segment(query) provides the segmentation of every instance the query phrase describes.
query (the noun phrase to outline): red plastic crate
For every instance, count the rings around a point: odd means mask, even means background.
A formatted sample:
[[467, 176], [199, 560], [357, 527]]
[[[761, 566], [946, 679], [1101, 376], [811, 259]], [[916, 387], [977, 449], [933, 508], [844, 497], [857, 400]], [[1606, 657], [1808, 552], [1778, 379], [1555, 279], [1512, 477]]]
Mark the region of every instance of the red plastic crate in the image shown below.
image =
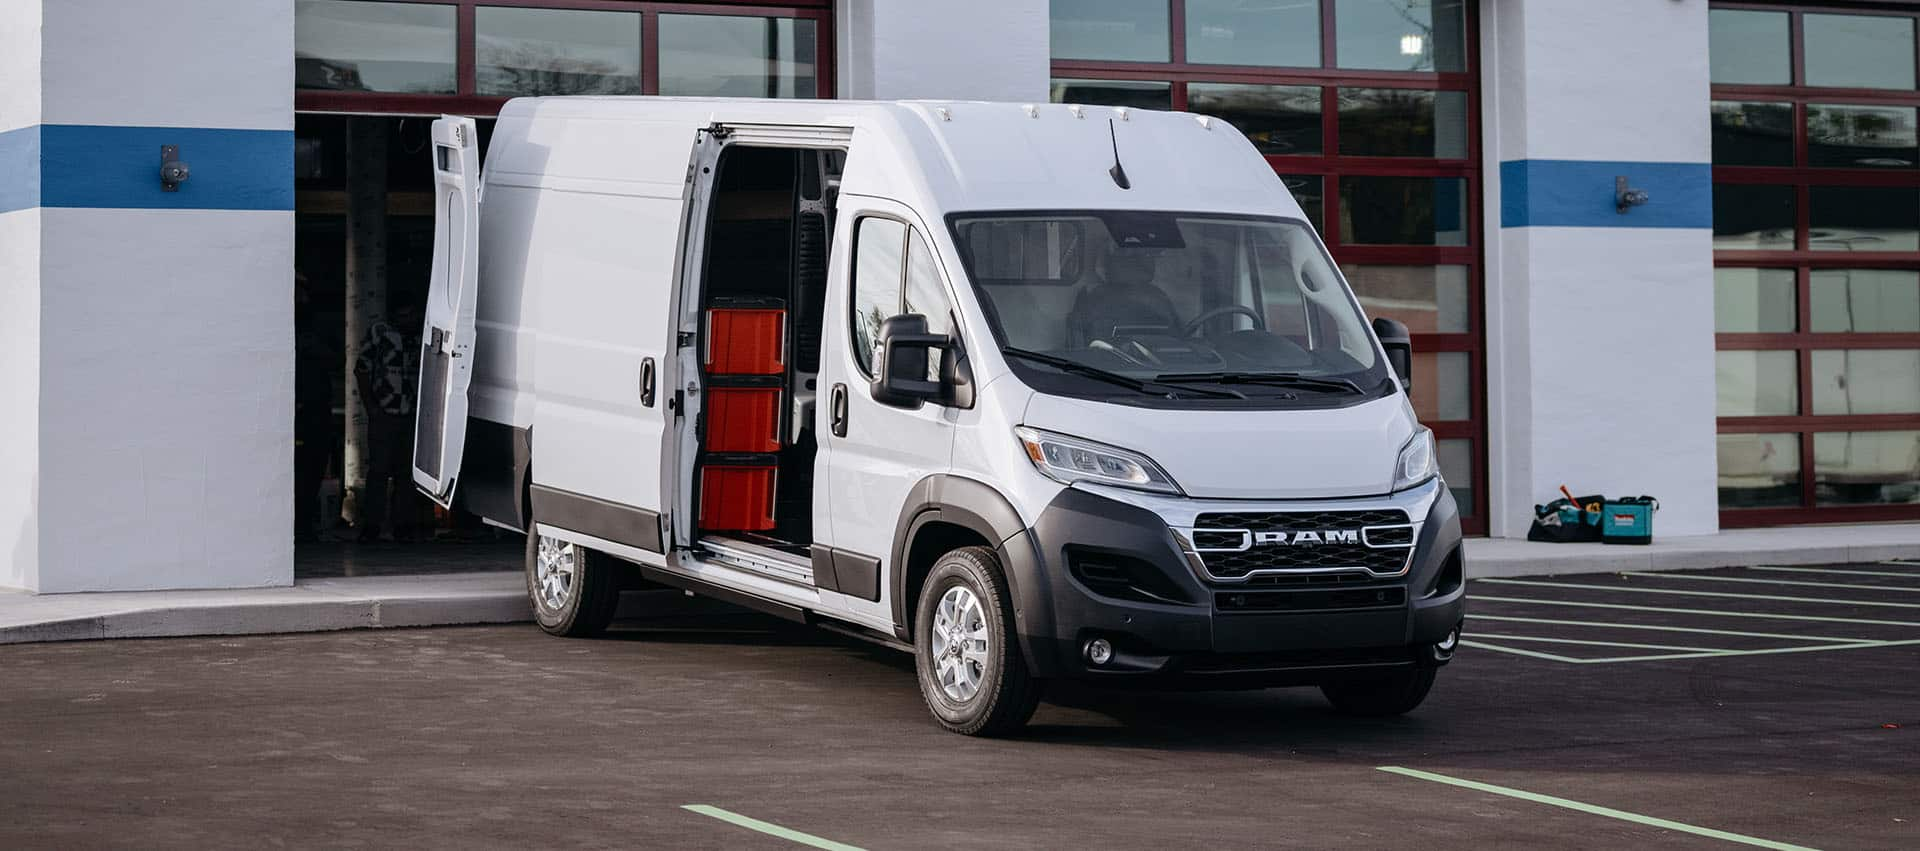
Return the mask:
[[736, 453], [776, 453], [781, 447], [780, 429], [782, 389], [778, 387], [710, 387], [707, 392], [705, 415], [705, 448], [711, 452]]
[[708, 464], [702, 468], [700, 504], [700, 527], [706, 530], [768, 531], [774, 528], [775, 480], [777, 467], [771, 464], [723, 465]]
[[784, 375], [785, 310], [778, 308], [711, 308], [707, 315], [707, 346], [705, 366], [708, 373], [718, 375]]

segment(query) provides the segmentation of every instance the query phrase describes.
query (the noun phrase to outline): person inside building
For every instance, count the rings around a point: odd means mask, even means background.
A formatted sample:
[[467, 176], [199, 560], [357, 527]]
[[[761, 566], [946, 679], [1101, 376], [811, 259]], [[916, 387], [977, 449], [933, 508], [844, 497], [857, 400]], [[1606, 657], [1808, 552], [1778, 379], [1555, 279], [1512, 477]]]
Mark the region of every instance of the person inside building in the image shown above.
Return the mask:
[[414, 417], [419, 367], [421, 308], [412, 298], [396, 299], [386, 319], [374, 323], [362, 339], [354, 373], [367, 415], [368, 466], [366, 487], [361, 503], [358, 537], [361, 541], [379, 540], [384, 529], [394, 540], [416, 540], [429, 530], [424, 500], [418, 495], [411, 476]]

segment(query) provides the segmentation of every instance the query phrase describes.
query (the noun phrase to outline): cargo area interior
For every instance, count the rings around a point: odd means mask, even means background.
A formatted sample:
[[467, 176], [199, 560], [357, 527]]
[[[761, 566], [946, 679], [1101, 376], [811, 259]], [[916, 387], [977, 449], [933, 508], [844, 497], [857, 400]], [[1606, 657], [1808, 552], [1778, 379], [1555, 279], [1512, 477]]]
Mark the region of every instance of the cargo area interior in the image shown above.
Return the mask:
[[700, 438], [693, 483], [701, 538], [751, 543], [795, 556], [807, 556], [812, 539], [812, 488], [817, 441], [814, 422], [833, 211], [844, 154], [838, 150], [729, 146], [717, 162], [702, 281], [701, 365], [703, 394], [694, 426]]

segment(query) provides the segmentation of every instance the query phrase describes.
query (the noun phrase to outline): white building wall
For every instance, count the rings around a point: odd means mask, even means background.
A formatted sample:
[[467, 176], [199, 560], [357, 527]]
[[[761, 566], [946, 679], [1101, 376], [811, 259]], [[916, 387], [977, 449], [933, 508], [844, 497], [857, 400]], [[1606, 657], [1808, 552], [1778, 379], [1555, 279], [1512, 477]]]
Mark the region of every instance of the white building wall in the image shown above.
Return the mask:
[[[1655, 527], [1662, 536], [1710, 533], [1717, 530], [1707, 4], [1669, 0], [1488, 0], [1482, 18], [1486, 223], [1491, 534], [1524, 536], [1534, 504], [1551, 500], [1563, 482], [1579, 493], [1652, 494], [1663, 502]], [[1651, 203], [1620, 215], [1612, 205], [1616, 174], [1651, 193]]]
[[[37, 250], [21, 285], [0, 284], [0, 306], [33, 303], [37, 336], [30, 367], [18, 368], [16, 337], [9, 333], [0, 389], [11, 400], [36, 390], [34, 448], [26, 459], [10, 447], [0, 453], [0, 555], [10, 561], [0, 580], [41, 592], [279, 585], [292, 583], [292, 192], [293, 3], [249, 0], [183, 0], [160, 4], [91, 0], [25, 2], [41, 17], [36, 207], [0, 214], [0, 247], [18, 239], [12, 219], [37, 222]], [[158, 177], [162, 144], [176, 144], [193, 173], [177, 194], [161, 192]], [[19, 196], [19, 183], [0, 171], [0, 199]], [[10, 437], [20, 425], [9, 411], [0, 422]]]
[[921, 2], [917, 0], [840, 0], [836, 5], [837, 88], [842, 99], [958, 99], [1039, 102], [1047, 100], [1050, 71], [1048, 0], [968, 0], [964, 2]]
[[39, 272], [40, 216], [35, 207], [38, 191], [37, 126], [40, 122], [41, 9], [38, 1], [0, 3], [0, 103], [0, 587], [29, 588], [36, 584], [38, 525]]

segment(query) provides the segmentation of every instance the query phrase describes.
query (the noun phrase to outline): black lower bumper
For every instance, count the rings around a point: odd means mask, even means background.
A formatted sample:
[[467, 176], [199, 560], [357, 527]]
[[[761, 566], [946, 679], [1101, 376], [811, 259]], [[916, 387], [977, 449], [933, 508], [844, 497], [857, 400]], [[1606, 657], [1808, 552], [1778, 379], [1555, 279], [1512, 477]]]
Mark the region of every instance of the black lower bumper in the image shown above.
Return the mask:
[[[1000, 546], [1016, 602], [1016, 620], [1029, 664], [1039, 676], [1229, 687], [1320, 682], [1382, 669], [1446, 662], [1435, 646], [1461, 625], [1464, 607], [1458, 509], [1450, 494], [1442, 487], [1417, 539], [1411, 567], [1400, 577], [1339, 583], [1337, 587], [1260, 586], [1257, 607], [1229, 598], [1240, 586], [1202, 581], [1162, 518], [1145, 509], [1073, 488], [1063, 490], [1030, 528]], [[1083, 650], [1096, 637], [1113, 647], [1112, 659], [1095, 666]]]

